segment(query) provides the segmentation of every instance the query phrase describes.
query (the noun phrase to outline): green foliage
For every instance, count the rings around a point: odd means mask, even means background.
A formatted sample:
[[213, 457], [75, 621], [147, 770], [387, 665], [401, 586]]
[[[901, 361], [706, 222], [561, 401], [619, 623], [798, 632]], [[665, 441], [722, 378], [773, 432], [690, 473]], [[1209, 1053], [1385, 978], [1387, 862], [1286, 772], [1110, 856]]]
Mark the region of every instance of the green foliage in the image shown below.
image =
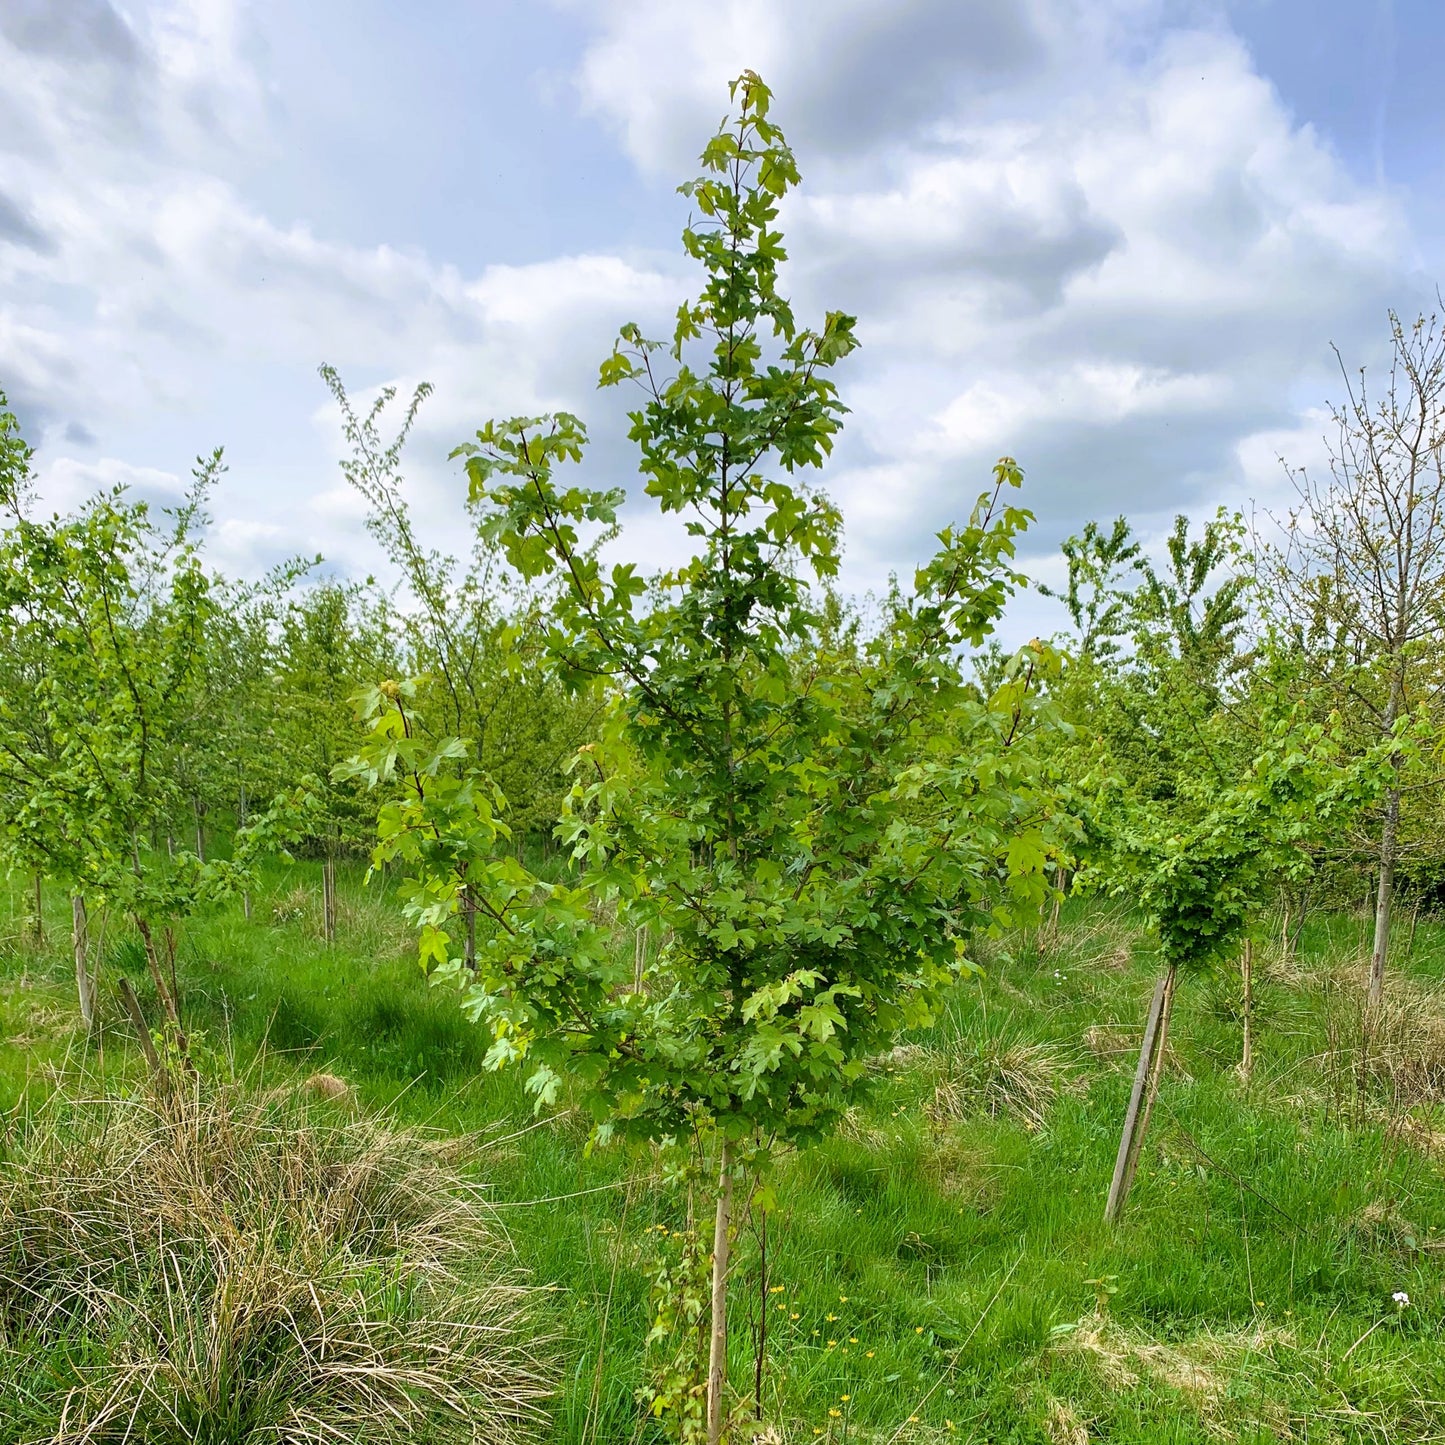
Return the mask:
[[[345, 672], [354, 687], [381, 676], [410, 674], [427, 679], [412, 701], [413, 722], [431, 737], [465, 736], [510, 800], [512, 820], [521, 835], [551, 827], [566, 787], [564, 763], [587, 733], [599, 705], [594, 689], [563, 687], [542, 656], [541, 633], [555, 600], [550, 592], [508, 571], [496, 548], [480, 537], [464, 560], [424, 546], [413, 524], [401, 469], [402, 453], [431, 387], [419, 385], [393, 437], [384, 437], [381, 422], [395, 398], [395, 388], [384, 388], [366, 414], [357, 414], [336, 371], [322, 366], [321, 375], [338, 404], [352, 455], [341, 464], [346, 480], [368, 505], [367, 527], [402, 578], [403, 604], [386, 610], [383, 633], [389, 656], [376, 655], [370, 670]], [[338, 706], [321, 728], [328, 739], [346, 715]]]
[[[685, 187], [701, 215], [683, 239], [706, 276], [698, 299], [681, 306], [671, 342], [653, 342], [629, 325], [602, 370], [601, 384], [640, 383], [644, 401], [630, 416], [647, 492], [664, 512], [684, 514], [697, 551], [687, 563], [647, 584], [630, 564], [604, 571], [586, 533], [615, 526], [622, 493], [563, 481], [562, 469], [581, 460], [586, 431], [570, 414], [489, 423], [462, 449], [482, 530], [523, 576], [561, 578], [545, 641], [555, 669], [574, 688], [604, 679], [611, 699], [595, 741], [578, 750], [563, 832], [574, 867], [562, 882], [546, 882], [490, 849], [505, 833], [497, 790], [456, 740], [425, 745], [405, 710], [416, 686], [389, 684], [363, 699], [373, 732], [352, 771], [394, 794], [382, 808], [378, 858], [402, 857], [412, 873], [405, 897], [422, 931], [422, 960], [463, 987], [465, 1007], [491, 1030], [493, 1063], [526, 1060], [542, 1103], [569, 1078], [604, 1138], [615, 1132], [660, 1141], [715, 1123], [727, 1138], [817, 1140], [869, 1086], [867, 1059], [902, 1029], [930, 1021], [944, 989], [968, 967], [969, 941], [1042, 902], [1046, 871], [1070, 834], [1034, 749], [1038, 684], [1054, 657], [1036, 643], [987, 699], [964, 685], [959, 649], [984, 642], [1018, 579], [1011, 558], [1028, 514], [1007, 501], [1021, 474], [1007, 458], [966, 524], [947, 531], [887, 630], [856, 655], [827, 649], [828, 620], [807, 580], [836, 572], [840, 521], [830, 502], [796, 477], [828, 456], [844, 413], [829, 370], [855, 347], [852, 319], [833, 312], [815, 329], [800, 327], [778, 289], [777, 201], [797, 176], [792, 156], [768, 114], [768, 91], [750, 74], [735, 85], [739, 116], [704, 153], [705, 176]], [[480, 911], [475, 975], [465, 972], [450, 927], [465, 898]], [[614, 927], [644, 929], [657, 945], [641, 975], [610, 943]]]
[[210, 585], [193, 536], [206, 497], [220, 470], [219, 453], [198, 466], [193, 487], [162, 529], [152, 519], [146, 504], [130, 502], [120, 490], [94, 497], [74, 517], [35, 521], [26, 514], [13, 484], [6, 484], [11, 519], [0, 539], [0, 650], [13, 674], [0, 708], [0, 831], [8, 857], [112, 902], [125, 911], [150, 916], [173, 912], [201, 876], [197, 859], [174, 870], [147, 869], [140, 861], [152, 827], [163, 823], [177, 799], [176, 779], [164, 767], [165, 751], [188, 723], [195, 700], [206, 629], [215, 617]]
[[650, 1276], [649, 1300], [653, 1318], [644, 1344], [654, 1359], [648, 1382], [638, 1391], [638, 1399], [650, 1416], [668, 1419], [677, 1438], [685, 1442], [705, 1440], [707, 1375], [705, 1342], [709, 1316], [710, 1252], [694, 1228], [670, 1230], [664, 1224], [649, 1228], [659, 1241]]
[[1395, 737], [1359, 756], [1344, 750], [1342, 729], [1309, 722], [1297, 712], [1274, 720], [1264, 746], [1235, 785], [1221, 789], [1210, 780], [1182, 781], [1171, 807], [1129, 805], [1120, 798], [1117, 815], [1127, 819], [1111, 838], [1112, 887], [1137, 899], [1144, 918], [1158, 936], [1162, 958], [1170, 967], [1201, 971], [1230, 960], [1251, 927], [1284, 883], [1308, 876], [1313, 867], [1312, 850], [1322, 836], [1349, 823], [1380, 796], [1394, 774], [1397, 756], [1412, 745], [1403, 725]]
[[138, 921], [155, 969], [149, 927], [172, 922], [243, 887], [261, 851], [283, 847], [311, 802], [297, 781], [236, 838], [229, 857], [205, 857], [197, 809], [197, 848], [161, 851], [160, 842], [185, 804], [194, 804], [226, 734], [214, 711], [215, 642], [226, 633], [216, 579], [205, 567], [200, 550], [206, 500], [223, 470], [219, 451], [198, 463], [190, 491], [159, 520], [119, 488], [92, 497], [74, 515], [38, 520], [30, 515], [28, 457], [9, 414], [0, 409], [5, 454], [0, 500], [8, 514], [0, 549], [0, 864], [41, 872], [80, 896]]

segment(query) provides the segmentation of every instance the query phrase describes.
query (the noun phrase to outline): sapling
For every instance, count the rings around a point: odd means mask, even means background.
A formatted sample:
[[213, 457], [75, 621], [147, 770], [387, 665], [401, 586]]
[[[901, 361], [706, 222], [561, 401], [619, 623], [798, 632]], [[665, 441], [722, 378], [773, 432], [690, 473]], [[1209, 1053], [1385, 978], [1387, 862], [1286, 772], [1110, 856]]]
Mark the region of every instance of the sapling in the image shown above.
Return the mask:
[[1201, 973], [1249, 948], [1248, 928], [1285, 879], [1297, 878], [1311, 867], [1309, 845], [1369, 805], [1394, 773], [1399, 757], [1413, 745], [1403, 726], [1381, 744], [1359, 756], [1342, 755], [1339, 728], [1301, 722], [1302, 707], [1270, 725], [1265, 746], [1236, 784], [1223, 790], [1185, 779], [1168, 805], [1115, 802], [1117, 823], [1107, 856], [1113, 886], [1137, 898], [1165, 966], [1152, 999], [1105, 1210], [1106, 1220], [1117, 1223], [1125, 1207], [1162, 1075], [1176, 987], [1181, 976]]
[[[682, 187], [699, 214], [682, 238], [704, 279], [665, 343], [625, 326], [599, 380], [639, 392], [630, 423], [648, 498], [685, 521], [694, 555], [647, 582], [630, 563], [604, 569], [588, 537], [615, 528], [624, 493], [562, 478], [583, 455], [585, 427], [569, 413], [489, 423], [462, 449], [481, 530], [522, 577], [559, 583], [546, 641], [554, 673], [571, 687], [603, 685], [608, 702], [594, 738], [577, 750], [561, 829], [571, 866], [562, 881], [539, 880], [505, 846], [504, 799], [463, 741], [426, 739], [415, 722], [416, 682], [387, 682], [361, 699], [373, 729], [350, 773], [387, 788], [376, 858], [406, 864], [400, 895], [420, 930], [422, 959], [491, 1033], [490, 1063], [525, 1062], [540, 1107], [568, 1090], [593, 1118], [593, 1137], [687, 1144], [711, 1166], [694, 1180], [713, 1202], [705, 1351], [686, 1366], [678, 1396], [707, 1404], [699, 1414], [650, 1396], [678, 1435], [716, 1442], [726, 1433], [728, 1264], [743, 1204], [771, 1205], [765, 1165], [778, 1148], [822, 1139], [870, 1089], [869, 1061], [903, 1029], [931, 1021], [979, 935], [1038, 915], [1075, 829], [1033, 744], [1051, 717], [1038, 686], [1057, 664], [1048, 647], [1031, 643], [985, 695], [967, 682], [964, 654], [985, 641], [1019, 579], [1011, 559], [1029, 515], [1009, 500], [1022, 475], [1007, 458], [964, 524], [939, 533], [940, 546], [874, 638], [849, 647], [828, 623], [822, 586], [838, 572], [841, 520], [830, 501], [798, 478], [828, 458], [845, 413], [829, 372], [857, 346], [852, 317], [830, 312], [816, 329], [800, 327], [779, 288], [778, 200], [799, 178], [761, 80], [748, 72], [731, 87], [738, 112], [703, 152], [704, 176]], [[466, 965], [460, 938], [475, 919], [474, 968]], [[616, 948], [643, 930], [652, 947]]]
[[281, 840], [303, 794], [274, 806], [239, 834], [230, 859], [208, 858], [180, 849], [164, 860], [145, 841], [173, 816], [183, 793], [168, 760], [192, 724], [207, 631], [221, 624], [211, 575], [202, 563], [198, 544], [206, 496], [222, 471], [219, 452], [198, 464], [192, 488], [162, 523], [121, 488], [96, 494], [71, 516], [33, 517], [30, 456], [0, 395], [0, 659], [9, 674], [0, 693], [0, 861], [36, 866], [71, 893], [77, 989], [83, 1017], [92, 1018], [94, 985], [89, 965], [87, 908], [129, 918], [140, 936], [154, 988], [175, 1037], [182, 1038], [173, 978], [174, 923], [197, 908], [239, 889], [261, 849]]

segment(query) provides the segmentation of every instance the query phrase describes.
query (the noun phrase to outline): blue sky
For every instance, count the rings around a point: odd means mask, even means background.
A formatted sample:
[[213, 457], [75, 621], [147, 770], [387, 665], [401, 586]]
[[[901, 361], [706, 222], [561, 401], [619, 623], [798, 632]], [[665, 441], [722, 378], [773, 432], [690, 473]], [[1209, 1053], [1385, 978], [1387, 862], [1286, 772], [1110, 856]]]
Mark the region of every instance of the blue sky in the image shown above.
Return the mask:
[[[1317, 462], [1326, 401], [1340, 392], [1330, 342], [1355, 365], [1381, 355], [1386, 309], [1428, 306], [1445, 269], [1445, 106], [1437, 92], [1445, 8], [1438, 0], [752, 0], [427, 0], [126, 0], [0, 0], [0, 378], [36, 446], [42, 494], [58, 507], [116, 480], [161, 498], [174, 491], [195, 455], [223, 443], [231, 469], [217, 504], [212, 551], [227, 570], [253, 574], [288, 553], [322, 551], [337, 571], [362, 574], [380, 565], [338, 471], [339, 427], [314, 368], [331, 361], [356, 391], [433, 381], [408, 469], [418, 511], [438, 544], [463, 547], [462, 482], [445, 453], [488, 417], [566, 405], [592, 423], [594, 473], [626, 483], [630, 471], [612, 394], [592, 391], [595, 368], [623, 320], [661, 327], [692, 284], [675, 242], [686, 211], [674, 191], [726, 106], [726, 78], [748, 65], [769, 79], [805, 177], [785, 216], [799, 311], [854, 310], [865, 345], [840, 379], [855, 416], [826, 481], [851, 521], [846, 581], [862, 590], [922, 560], [931, 532], [965, 510], [1000, 452], [1019, 457], [1039, 521], [1029, 547], [1034, 570], [1049, 575], [1057, 542], [1089, 517], [1127, 513], [1152, 536], [1178, 511], [1288, 501], [1279, 460]], [[638, 513], [618, 549], [646, 561], [676, 545], [669, 532]]]

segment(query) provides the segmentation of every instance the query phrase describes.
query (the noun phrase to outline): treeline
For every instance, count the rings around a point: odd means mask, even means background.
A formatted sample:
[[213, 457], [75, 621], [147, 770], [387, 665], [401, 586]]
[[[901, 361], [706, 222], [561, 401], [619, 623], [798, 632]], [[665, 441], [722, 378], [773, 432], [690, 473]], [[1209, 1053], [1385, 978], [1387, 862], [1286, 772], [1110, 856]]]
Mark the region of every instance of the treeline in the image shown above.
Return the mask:
[[[71, 516], [43, 516], [33, 492], [29, 451], [9, 410], [0, 416], [0, 853], [11, 871], [166, 921], [240, 881], [239, 873], [197, 871], [232, 856], [279, 796], [305, 789], [287, 812], [289, 842], [308, 856], [368, 855], [377, 842], [378, 797], [339, 767], [359, 751], [358, 695], [384, 679], [417, 678], [410, 719], [420, 736], [461, 739], [503, 796], [513, 838], [550, 846], [576, 748], [595, 734], [607, 690], [561, 674], [545, 643], [557, 603], [557, 578], [524, 579], [485, 525], [462, 559], [425, 547], [414, 530], [401, 472], [402, 447], [429, 388], [418, 389], [393, 436], [382, 435], [391, 390], [358, 416], [334, 371], [323, 368], [354, 452], [342, 470], [368, 505], [368, 527], [399, 582], [391, 587], [325, 577], [321, 558], [295, 559], [254, 583], [223, 577], [205, 562], [206, 505], [225, 472], [220, 452], [197, 463], [188, 492], [161, 510], [118, 489], [94, 496]], [[1339, 828], [1298, 837], [1299, 864], [1278, 879], [1277, 912], [1287, 940], [1311, 907], [1367, 904], [1376, 917], [1372, 986], [1378, 993], [1400, 900], [1412, 911], [1445, 903], [1445, 846], [1435, 740], [1441, 738], [1445, 613], [1445, 340], [1435, 317], [1405, 325], [1391, 316], [1392, 356], [1379, 397], [1346, 373], [1325, 476], [1292, 471], [1296, 504], [1281, 517], [1221, 515], [1192, 530], [1184, 518], [1152, 553], [1123, 517], [1065, 541], [1066, 584], [1038, 589], [1063, 604], [1069, 626], [1052, 640], [1061, 664], [1031, 682], [1068, 725], [1048, 743], [1074, 786], [1107, 777], [1112, 802], [1185, 810], [1195, 789], [1218, 795], [1238, 781], [1279, 718], [1329, 725], [1344, 758], [1409, 732], [1417, 743], [1391, 750], [1391, 784]], [[903, 614], [896, 595], [864, 613], [825, 588], [819, 645], [861, 654]], [[992, 640], [965, 659], [982, 694], [1002, 683], [1011, 661]], [[609, 523], [590, 539], [589, 560], [616, 529]]]
[[384, 400], [366, 418], [353, 417], [338, 381], [328, 372], [356, 448], [345, 473], [370, 505], [369, 527], [401, 579], [392, 587], [325, 577], [320, 558], [292, 560], [252, 583], [223, 576], [206, 559], [207, 506], [225, 471], [220, 451], [197, 462], [189, 487], [173, 506], [158, 507], [116, 488], [94, 495], [71, 515], [46, 514], [33, 491], [32, 454], [0, 392], [0, 869], [24, 877], [33, 930], [40, 930], [45, 889], [60, 888], [71, 898], [80, 1003], [90, 1023], [89, 939], [110, 917], [141, 932], [157, 991], [166, 1003], [177, 928], [194, 910], [239, 894], [248, 910], [251, 872], [262, 854], [286, 848], [325, 860], [368, 854], [376, 839], [377, 799], [335, 770], [358, 750], [357, 693], [384, 677], [425, 675], [416, 705], [419, 724], [436, 736], [465, 735], [508, 791], [518, 847], [529, 837], [548, 848], [564, 782], [562, 764], [586, 734], [597, 700], [568, 692], [536, 662], [547, 594], [518, 588], [487, 546], [460, 560], [418, 546], [396, 466], [402, 437], [382, 446], [374, 430]]

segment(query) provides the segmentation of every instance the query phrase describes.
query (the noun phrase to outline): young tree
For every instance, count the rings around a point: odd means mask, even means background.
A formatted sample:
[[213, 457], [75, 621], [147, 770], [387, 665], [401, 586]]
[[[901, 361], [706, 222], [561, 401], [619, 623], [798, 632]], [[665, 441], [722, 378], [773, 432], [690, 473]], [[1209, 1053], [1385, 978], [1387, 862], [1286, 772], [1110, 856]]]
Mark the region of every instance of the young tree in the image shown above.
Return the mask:
[[[36, 520], [30, 515], [29, 456], [0, 400], [0, 510], [8, 516], [0, 537], [0, 654], [20, 685], [0, 697], [0, 851], [64, 883], [78, 900], [90, 899], [130, 919], [141, 936], [155, 990], [184, 1051], [174, 987], [172, 924], [203, 902], [233, 888], [256, 850], [283, 826], [280, 812], [264, 814], [231, 861], [208, 861], [183, 847], [172, 857], [150, 847], [151, 830], [165, 825], [185, 800], [182, 774], [170, 766], [194, 719], [208, 632], [218, 620], [211, 577], [202, 564], [198, 541], [206, 495], [220, 472], [220, 453], [198, 464], [193, 487], [163, 525], [119, 488], [93, 497], [72, 516]], [[85, 961], [84, 901], [74, 905], [77, 981], [83, 1015], [89, 1018], [93, 995]]]
[[[1334, 426], [1326, 477], [1293, 469], [1300, 504], [1288, 517], [1285, 541], [1265, 554], [1270, 588], [1317, 686], [1327, 685], [1332, 706], [1353, 723], [1362, 745], [1391, 736], [1398, 721], [1436, 713], [1445, 683], [1437, 658], [1445, 630], [1445, 330], [1437, 316], [1422, 316], [1407, 326], [1391, 312], [1391, 360], [1378, 395], [1369, 385], [1363, 367], [1353, 379], [1339, 358], [1346, 399], [1331, 409]], [[1368, 996], [1375, 1003], [1382, 997], [1406, 783], [1399, 771], [1383, 799], [1374, 840], [1375, 914]], [[1433, 809], [1438, 790], [1430, 789], [1428, 806]]]
[[[759, 79], [749, 72], [732, 86], [738, 115], [704, 150], [704, 177], [682, 188], [701, 214], [683, 242], [705, 273], [700, 297], [682, 306], [668, 344], [625, 326], [600, 382], [641, 388], [631, 428], [649, 498], [686, 519], [696, 553], [648, 587], [631, 564], [604, 569], [583, 534], [614, 527], [623, 493], [562, 481], [560, 468], [581, 458], [586, 432], [570, 414], [488, 424], [462, 449], [483, 528], [522, 576], [561, 579], [546, 639], [553, 668], [572, 687], [603, 685], [608, 704], [595, 739], [578, 750], [563, 831], [574, 865], [564, 882], [543, 883], [494, 846], [505, 833], [498, 794], [461, 743], [420, 738], [408, 712], [414, 685], [387, 683], [364, 699], [374, 730], [354, 770], [394, 792], [382, 809], [379, 855], [407, 861], [406, 897], [431, 967], [463, 985], [465, 1007], [492, 1032], [491, 1062], [528, 1061], [539, 1103], [555, 1099], [565, 1079], [594, 1118], [596, 1136], [695, 1142], [712, 1150], [713, 1233], [708, 1355], [673, 1402], [682, 1434], [717, 1441], [726, 1429], [727, 1294], [735, 1180], [776, 1146], [821, 1138], [869, 1088], [868, 1060], [902, 1029], [928, 1020], [969, 960], [970, 941], [1044, 901], [1047, 869], [1073, 835], [1034, 749], [1038, 685], [1053, 654], [1033, 643], [988, 697], [967, 685], [964, 653], [986, 639], [1018, 579], [1010, 559], [1028, 515], [1007, 501], [1021, 474], [1007, 458], [966, 524], [950, 530], [883, 632], [863, 649], [831, 647], [837, 621], [807, 577], [827, 581], [838, 569], [839, 515], [796, 477], [828, 457], [844, 413], [829, 371], [855, 347], [852, 318], [832, 312], [817, 330], [800, 328], [776, 284], [783, 251], [776, 206], [798, 174]], [[475, 974], [465, 968], [451, 935], [463, 886], [481, 907]], [[649, 926], [659, 943], [642, 971], [610, 941], [615, 926]]]
[[1310, 847], [1377, 797], [1400, 752], [1412, 745], [1403, 730], [1360, 756], [1343, 752], [1341, 732], [1311, 723], [1297, 712], [1269, 723], [1265, 746], [1233, 784], [1223, 788], [1209, 775], [1184, 776], [1169, 803], [1133, 801], [1117, 793], [1099, 813], [1113, 821], [1103, 872], [1106, 886], [1137, 899], [1165, 966], [1152, 1000], [1105, 1211], [1106, 1221], [1117, 1222], [1127, 1201], [1163, 1069], [1174, 993], [1180, 974], [1200, 974], [1237, 956], [1252, 924], [1286, 876], [1311, 868]]
[[336, 370], [323, 365], [320, 373], [339, 407], [352, 456], [341, 465], [348, 482], [369, 506], [367, 527], [399, 574], [406, 602], [393, 613], [397, 644], [407, 657], [407, 671], [429, 679], [416, 704], [420, 718], [440, 735], [467, 736], [511, 802], [512, 824], [523, 834], [555, 817], [565, 788], [564, 763], [591, 728], [599, 703], [593, 690], [566, 691], [546, 665], [540, 640], [551, 600], [507, 571], [496, 548], [479, 539], [465, 559], [426, 547], [417, 533], [406, 498], [401, 457], [430, 386], [418, 386], [392, 439], [384, 437], [381, 425], [396, 389], [384, 387], [365, 414], [357, 414]]

